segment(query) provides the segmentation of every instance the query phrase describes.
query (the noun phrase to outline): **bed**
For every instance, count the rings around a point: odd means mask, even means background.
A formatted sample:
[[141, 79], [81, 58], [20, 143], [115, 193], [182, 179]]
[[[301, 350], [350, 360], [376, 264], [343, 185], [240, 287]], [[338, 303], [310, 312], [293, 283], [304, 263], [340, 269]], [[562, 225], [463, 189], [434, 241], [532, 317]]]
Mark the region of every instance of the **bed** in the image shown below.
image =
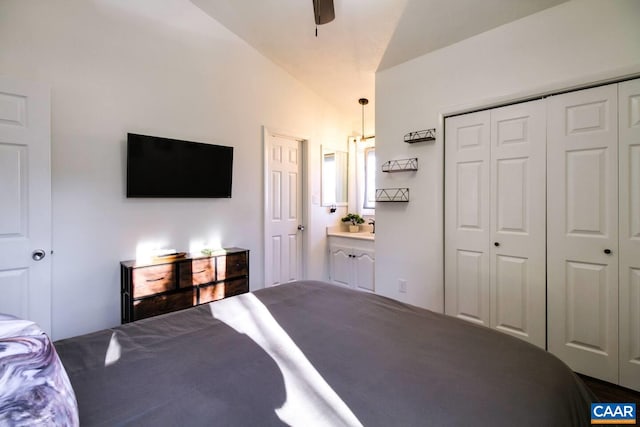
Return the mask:
[[590, 404], [595, 398], [578, 377], [556, 357], [520, 340], [485, 328], [369, 293], [353, 291], [317, 281], [299, 281], [69, 339], [54, 342], [76, 395], [81, 426], [269, 426], [294, 425], [435, 426], [500, 425], [565, 426], [590, 425]]

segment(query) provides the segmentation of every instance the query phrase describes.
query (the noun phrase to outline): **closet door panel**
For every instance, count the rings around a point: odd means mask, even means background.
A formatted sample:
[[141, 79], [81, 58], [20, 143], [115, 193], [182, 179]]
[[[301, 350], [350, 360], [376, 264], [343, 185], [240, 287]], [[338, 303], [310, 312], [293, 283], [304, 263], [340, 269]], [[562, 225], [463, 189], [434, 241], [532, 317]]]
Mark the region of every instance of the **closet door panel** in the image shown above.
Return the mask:
[[617, 85], [613, 84], [551, 97], [547, 99], [547, 254], [548, 349], [576, 371], [612, 382], [618, 382], [618, 164]]
[[546, 123], [544, 102], [540, 100], [518, 104], [491, 110], [491, 173], [490, 242], [491, 276], [490, 281], [491, 309], [491, 326], [544, 348], [546, 343], [545, 296], [546, 269], [545, 264], [546, 226], [545, 194], [546, 190]]
[[[528, 301], [528, 282], [529, 264], [527, 259], [523, 258], [499, 255], [495, 260], [496, 273], [490, 282], [494, 288], [494, 294], [492, 316], [492, 326], [502, 331], [526, 340], [529, 336], [530, 319], [527, 305]], [[544, 338], [542, 342], [544, 348]]]
[[620, 281], [619, 285], [620, 371], [620, 384], [640, 391], [640, 79], [629, 81], [618, 85], [619, 95], [619, 176], [620, 244], [619, 269]]
[[567, 345], [590, 352], [606, 354], [607, 350], [607, 332], [608, 298], [607, 285], [617, 272], [605, 265], [568, 261], [566, 265], [566, 334]]
[[487, 259], [486, 254], [479, 252], [464, 250], [457, 250], [457, 257], [455, 265], [457, 282], [454, 297], [456, 300], [455, 311], [455, 315], [460, 318], [476, 323], [485, 323], [485, 315], [489, 307], [485, 306], [485, 300], [483, 293], [486, 287], [486, 278], [482, 276], [488, 272], [485, 266]]
[[447, 118], [445, 126], [446, 139], [445, 148], [445, 312], [450, 315], [488, 326], [490, 321], [489, 304], [489, 182], [490, 174], [489, 111], [480, 112]]
[[566, 152], [566, 211], [567, 233], [571, 236], [577, 238], [573, 241], [580, 243], [581, 237], [596, 236], [606, 237], [611, 231], [609, 228], [616, 225], [610, 221], [606, 221], [607, 203], [611, 196], [612, 189], [602, 187], [607, 180], [613, 162], [608, 157], [612, 155], [607, 148], [588, 148], [584, 149], [575, 149]]

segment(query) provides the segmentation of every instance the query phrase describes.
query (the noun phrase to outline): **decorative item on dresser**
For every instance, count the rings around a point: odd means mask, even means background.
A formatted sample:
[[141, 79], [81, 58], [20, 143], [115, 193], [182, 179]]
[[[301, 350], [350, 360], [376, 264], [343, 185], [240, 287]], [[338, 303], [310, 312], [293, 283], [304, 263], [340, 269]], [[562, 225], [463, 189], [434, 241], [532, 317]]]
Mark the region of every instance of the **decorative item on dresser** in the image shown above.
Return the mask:
[[249, 292], [249, 251], [241, 248], [228, 248], [200, 256], [190, 256], [178, 259], [140, 263], [135, 260], [121, 261], [121, 284], [122, 324], [141, 319], [179, 310], [244, 293]]

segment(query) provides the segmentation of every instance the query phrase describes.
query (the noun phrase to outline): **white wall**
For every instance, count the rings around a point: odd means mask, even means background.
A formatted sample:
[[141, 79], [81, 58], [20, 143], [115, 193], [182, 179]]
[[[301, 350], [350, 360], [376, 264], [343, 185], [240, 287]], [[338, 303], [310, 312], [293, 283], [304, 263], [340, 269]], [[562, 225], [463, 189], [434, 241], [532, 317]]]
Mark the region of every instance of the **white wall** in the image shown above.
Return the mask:
[[[477, 108], [612, 77], [640, 73], [640, 0], [574, 0], [431, 53], [376, 74], [376, 154], [380, 165], [386, 160], [419, 157], [419, 171], [414, 174], [391, 174], [377, 173], [377, 188], [409, 186], [411, 199], [408, 204], [398, 203], [378, 204], [376, 211], [376, 288], [379, 293], [437, 311], [443, 311], [443, 134], [441, 116], [469, 108]], [[438, 132], [435, 143], [405, 144], [402, 137], [406, 132], [436, 127]], [[397, 281], [401, 278], [407, 280], [408, 293], [399, 293]]]
[[[263, 178], [262, 125], [309, 138], [310, 179], [306, 191], [311, 195], [320, 193], [320, 144], [344, 144], [350, 131], [332, 107], [186, 0], [69, 0], [47, 1], [3, 0], [0, 4], [0, 74], [46, 83], [52, 90], [53, 303], [53, 336], [57, 339], [120, 324], [119, 261], [134, 258], [138, 245], [148, 243], [187, 251], [192, 242], [202, 240], [251, 249], [251, 290], [263, 287]], [[235, 146], [233, 199], [126, 199], [125, 194], [125, 133], [132, 132]], [[308, 278], [326, 278], [324, 227], [336, 222], [323, 208], [309, 203], [309, 257]]]

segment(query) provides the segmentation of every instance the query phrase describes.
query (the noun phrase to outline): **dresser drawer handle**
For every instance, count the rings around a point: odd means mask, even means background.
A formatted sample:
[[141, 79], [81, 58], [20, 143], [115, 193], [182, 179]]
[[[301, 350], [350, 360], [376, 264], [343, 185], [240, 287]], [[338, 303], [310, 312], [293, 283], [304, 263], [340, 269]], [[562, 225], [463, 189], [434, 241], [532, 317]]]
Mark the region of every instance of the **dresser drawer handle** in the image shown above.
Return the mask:
[[195, 272], [191, 273], [193, 274], [200, 274], [205, 272], [207, 270], [205, 269]]
[[146, 279], [146, 282], [153, 282], [160, 281], [165, 279], [165, 277], [159, 277], [161, 278], [151, 279]]

